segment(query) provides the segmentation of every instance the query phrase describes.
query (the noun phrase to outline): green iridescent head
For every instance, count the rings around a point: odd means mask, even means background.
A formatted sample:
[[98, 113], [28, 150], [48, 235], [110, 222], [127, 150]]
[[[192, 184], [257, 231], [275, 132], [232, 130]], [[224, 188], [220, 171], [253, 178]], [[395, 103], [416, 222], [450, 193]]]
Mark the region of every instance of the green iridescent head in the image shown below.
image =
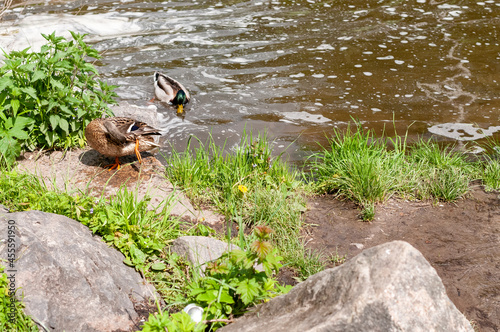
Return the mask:
[[172, 100], [172, 104], [177, 105], [183, 105], [187, 103], [187, 99], [186, 94], [183, 90], [179, 90], [176, 95], [174, 99]]

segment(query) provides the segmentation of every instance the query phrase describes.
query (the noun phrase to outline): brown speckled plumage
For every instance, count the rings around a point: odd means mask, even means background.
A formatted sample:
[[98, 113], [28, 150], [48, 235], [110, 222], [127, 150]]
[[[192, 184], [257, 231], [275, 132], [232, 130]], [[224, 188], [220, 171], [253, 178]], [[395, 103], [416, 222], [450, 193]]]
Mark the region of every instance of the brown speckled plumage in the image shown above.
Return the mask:
[[124, 117], [111, 117], [109, 118], [101, 118], [95, 119], [85, 128], [85, 134], [87, 141], [92, 148], [104, 155], [117, 158], [115, 166], [119, 166], [118, 157], [134, 154], [135, 153], [141, 162], [140, 151], [148, 151], [158, 146], [154, 141], [152, 135], [161, 135], [158, 129], [153, 128], [145, 123]]

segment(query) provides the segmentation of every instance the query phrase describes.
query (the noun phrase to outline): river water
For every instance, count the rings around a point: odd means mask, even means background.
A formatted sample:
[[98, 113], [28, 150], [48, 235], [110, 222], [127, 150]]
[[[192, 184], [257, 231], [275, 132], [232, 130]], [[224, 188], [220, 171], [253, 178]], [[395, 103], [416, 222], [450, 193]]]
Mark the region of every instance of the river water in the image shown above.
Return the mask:
[[164, 136], [164, 152], [168, 154], [171, 144], [181, 151], [185, 148], [187, 139], [191, 133], [204, 140], [210, 132], [221, 145], [226, 140], [229, 147], [238, 142], [244, 129], [260, 132], [267, 131], [276, 152], [285, 150], [292, 161], [298, 161], [317, 147], [334, 128], [343, 129], [354, 118], [380, 135], [384, 130], [391, 136], [395, 130], [412, 138], [434, 135], [437, 140], [445, 142], [476, 140], [500, 132], [500, 50], [499, 41], [500, 19], [500, 0], [435, 2], [427, 0], [275, 1], [111, 1], [54, 2], [15, 8], [4, 17], [0, 27], [0, 45], [6, 49], [18, 47], [27, 40], [36, 47], [35, 37], [41, 32], [62, 34], [67, 30], [89, 33], [88, 41], [104, 55], [97, 64], [104, 80], [118, 86], [119, 99], [143, 106], [154, 96], [153, 73], [158, 70], [181, 81], [191, 93], [192, 99], [183, 117], [176, 116], [175, 109], [158, 104]]

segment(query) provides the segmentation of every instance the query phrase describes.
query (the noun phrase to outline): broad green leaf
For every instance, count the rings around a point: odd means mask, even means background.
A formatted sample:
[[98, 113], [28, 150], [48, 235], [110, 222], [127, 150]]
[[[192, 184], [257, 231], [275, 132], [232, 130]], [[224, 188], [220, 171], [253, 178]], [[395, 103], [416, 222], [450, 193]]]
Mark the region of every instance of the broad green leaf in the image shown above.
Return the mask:
[[48, 112], [53, 108], [57, 106], [58, 104], [55, 100], [51, 99], [49, 101], [47, 112]]
[[58, 51], [55, 55], [53, 59], [56, 61], [54, 62], [58, 61], [63, 58], [67, 56], [67, 52], [62, 51]]
[[21, 149], [19, 142], [11, 137], [5, 137], [0, 140], [0, 164], [4, 162], [8, 165], [12, 165], [15, 161], [16, 158], [20, 155]]
[[17, 113], [18, 108], [19, 110], [20, 105], [20, 101], [17, 99], [12, 99], [10, 102], [10, 104], [13, 110], [14, 115], [18, 114]]
[[29, 138], [28, 133], [23, 130], [34, 120], [24, 117], [16, 117], [14, 124], [13, 122], [13, 127], [10, 131], [11, 135], [19, 139], [25, 140]]
[[16, 86], [12, 86], [11, 89], [11, 95], [15, 97], [19, 96], [21, 94], [21, 90]]
[[135, 265], [143, 265], [147, 257], [140, 249], [135, 246], [135, 244], [132, 244], [130, 247], [130, 252], [133, 263], [137, 264]]
[[0, 77], [0, 91], [4, 90], [7, 87], [13, 84], [13, 83], [10, 77], [8, 76], [2, 76], [4, 77]]
[[235, 249], [230, 252], [230, 254], [233, 260], [237, 263], [238, 263], [246, 259], [246, 254], [243, 250], [239, 249]]
[[126, 258], [123, 260], [123, 263], [127, 265], [128, 266], [134, 267], [134, 265], [131, 261], [130, 259]]
[[217, 298], [218, 292], [215, 290], [208, 290], [205, 292], [200, 294], [195, 298], [199, 301], [210, 303], [216, 300]]
[[22, 87], [21, 90], [22, 91], [27, 94], [31, 97], [36, 100], [37, 98], [36, 90], [32, 87], [31, 86], [27, 87]]
[[59, 124], [61, 119], [59, 115], [55, 114], [51, 114], [49, 117], [50, 125], [51, 123], [52, 130], [56, 130], [58, 125]]
[[226, 290], [224, 291], [222, 291], [219, 298], [219, 302], [222, 303], [226, 303], [230, 304], [235, 303], [233, 297], [228, 294]]
[[14, 128], [11, 129], [10, 132], [12, 136], [22, 140], [25, 140], [29, 138], [29, 137], [28, 133], [23, 130], [14, 127]]
[[158, 262], [156, 263], [155, 263], [151, 265], [151, 269], [157, 271], [162, 271], [166, 269], [167, 267], [167, 265], [163, 263]]
[[69, 135], [69, 125], [67, 120], [63, 118], [60, 118], [59, 125], [62, 130], [67, 134], [65, 135]]
[[65, 105], [64, 104], [60, 104], [59, 106], [62, 111], [67, 114], [72, 116], [73, 114], [69, 108]]
[[62, 83], [52, 77], [50, 77], [49, 81], [53, 88], [60, 90], [64, 90], [65, 87], [64, 86]]
[[0, 93], [0, 111], [2, 108], [2, 104], [3, 106], [9, 94], [8, 93], [7, 89], [5, 90], [4, 91]]
[[33, 75], [31, 79], [32, 82], [36, 82], [37, 80], [44, 79], [46, 78], [46, 74], [45, 72], [40, 70], [36, 70], [33, 74]]
[[80, 102], [80, 100], [76, 98], [71, 95], [69, 96], [68, 97], [67, 95], [66, 100], [73, 104], [79, 104]]
[[30, 63], [30, 62], [23, 65], [19, 66], [19, 70], [20, 69], [26, 72], [32, 72], [34, 69], [36, 65], [37, 64], [32, 62]]
[[[190, 294], [190, 296], [195, 296], [206, 291], [204, 288], [192, 288]], [[191, 287], [193, 287], [192, 285]]]
[[45, 134], [47, 132], [48, 128], [47, 124], [44, 122], [40, 124], [39, 129], [41, 133]]
[[246, 279], [240, 282], [237, 287], [236, 293], [239, 294], [244, 304], [246, 305], [252, 302], [259, 293], [259, 285], [254, 278], [250, 279]]
[[86, 114], [86, 113], [82, 108], [78, 108], [77, 111], [77, 118], [81, 118], [82, 116]]

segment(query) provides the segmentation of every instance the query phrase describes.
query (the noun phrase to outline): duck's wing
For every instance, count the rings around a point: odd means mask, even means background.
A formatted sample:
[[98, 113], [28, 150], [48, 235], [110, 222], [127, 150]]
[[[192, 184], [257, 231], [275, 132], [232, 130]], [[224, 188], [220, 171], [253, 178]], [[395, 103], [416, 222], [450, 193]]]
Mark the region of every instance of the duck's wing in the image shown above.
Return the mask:
[[104, 119], [103, 124], [106, 130], [106, 137], [113, 143], [120, 145], [124, 145], [127, 141], [127, 131], [130, 126], [130, 123], [126, 128], [125, 125], [126, 125], [124, 121], [112, 121], [118, 119], [123, 119], [121, 118], [114, 118], [112, 119]]
[[115, 123], [117, 128], [126, 136], [133, 134], [134, 136], [155, 135], [161, 135], [159, 130], [151, 126], [146, 123], [129, 118], [123, 117], [117, 117], [112, 118]]

